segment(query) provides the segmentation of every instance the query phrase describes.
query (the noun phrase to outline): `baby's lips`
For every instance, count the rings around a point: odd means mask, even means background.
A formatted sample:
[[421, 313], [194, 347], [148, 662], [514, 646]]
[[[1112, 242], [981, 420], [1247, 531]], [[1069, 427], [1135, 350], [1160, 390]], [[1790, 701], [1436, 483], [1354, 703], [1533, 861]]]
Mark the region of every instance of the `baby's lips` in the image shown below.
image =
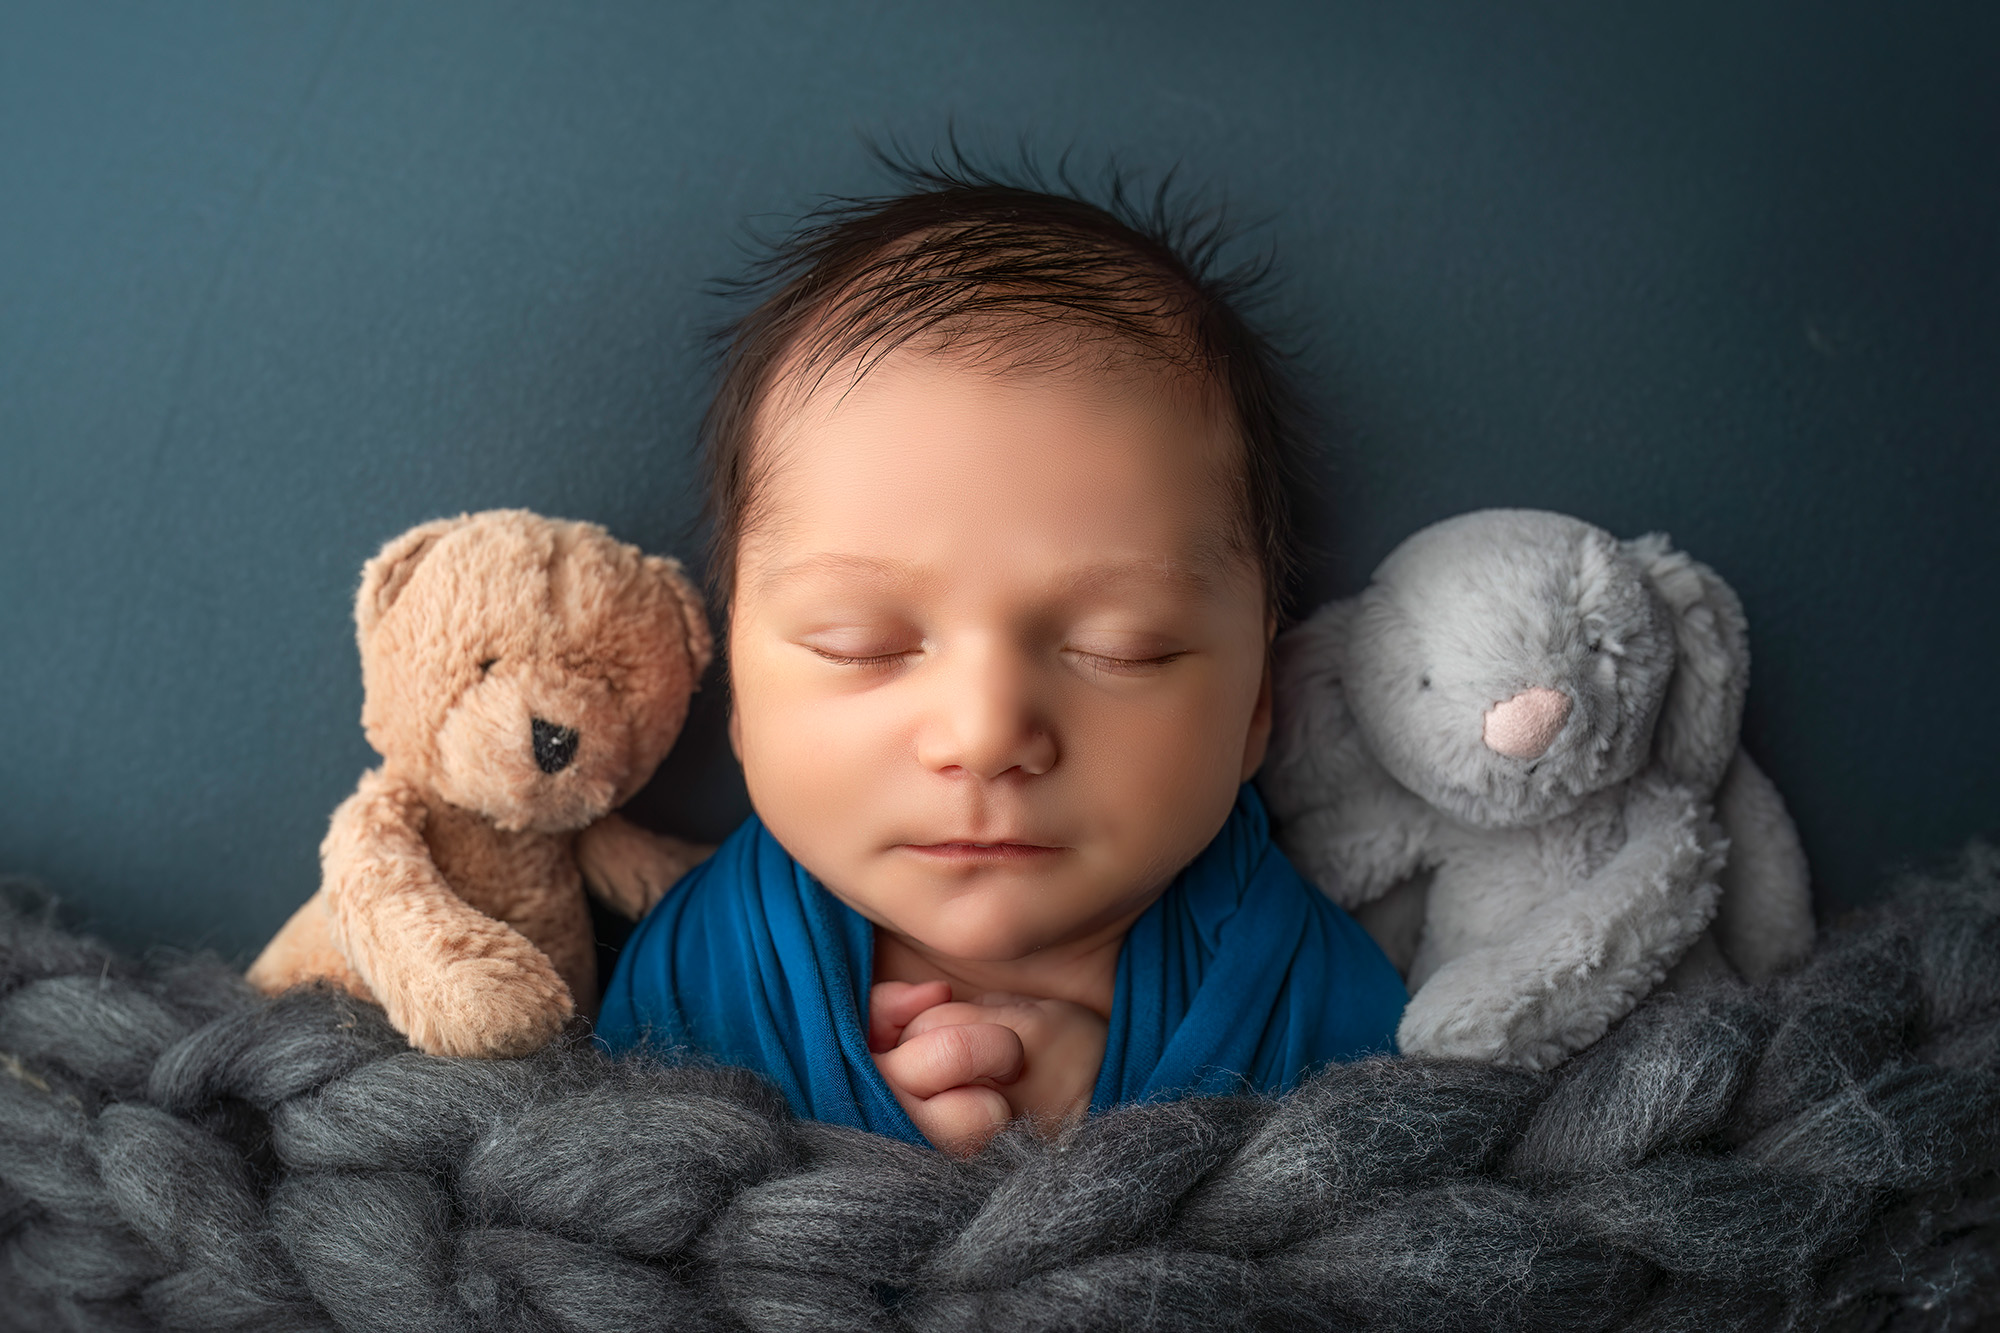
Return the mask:
[[978, 842], [959, 840], [933, 843], [911, 843], [899, 844], [903, 849], [932, 860], [945, 863], [1026, 863], [1042, 860], [1061, 853], [1065, 848], [1021, 841]]

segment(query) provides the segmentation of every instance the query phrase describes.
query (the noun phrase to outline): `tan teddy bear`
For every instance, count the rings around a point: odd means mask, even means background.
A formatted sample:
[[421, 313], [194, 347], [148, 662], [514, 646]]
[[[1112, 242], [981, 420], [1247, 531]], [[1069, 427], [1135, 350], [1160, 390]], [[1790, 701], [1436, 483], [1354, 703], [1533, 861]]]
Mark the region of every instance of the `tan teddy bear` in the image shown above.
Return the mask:
[[[699, 860], [700, 850], [643, 832], [607, 814], [641, 788], [674, 743], [713, 645], [699, 596], [674, 560], [643, 554], [594, 525], [553, 520], [515, 509], [428, 522], [391, 541], [365, 568], [355, 610], [366, 697], [361, 718], [369, 741], [385, 760], [336, 811], [322, 849], [322, 887], [283, 927], [248, 971], [250, 981], [269, 992], [324, 977], [380, 1004], [413, 1045], [437, 1055], [522, 1055], [548, 1041], [578, 1008], [594, 1009], [597, 995], [593, 938], [578, 863], [577, 831], [596, 822], [597, 855], [615, 860], [649, 841], [653, 860]], [[650, 904], [636, 900], [611, 903], [632, 916]]]

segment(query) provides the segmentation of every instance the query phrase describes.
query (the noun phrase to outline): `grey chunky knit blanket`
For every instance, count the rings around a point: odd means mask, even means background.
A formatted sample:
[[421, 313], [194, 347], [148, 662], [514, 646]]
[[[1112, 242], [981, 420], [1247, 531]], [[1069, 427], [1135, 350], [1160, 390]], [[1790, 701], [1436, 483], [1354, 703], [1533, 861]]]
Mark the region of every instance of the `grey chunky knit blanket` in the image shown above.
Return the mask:
[[860, 1132], [790, 1120], [773, 1091], [735, 1070], [611, 1063], [580, 1039], [522, 1061], [450, 1061], [412, 1053], [372, 1008], [323, 992], [260, 1000], [217, 960], [172, 954], [132, 961], [65, 929], [17, 892], [0, 910], [0, 1327], [22, 1329], [654, 1330], [1323, 1329], [1936, 1330], [1994, 1327], [2000, 1319], [2000, 854], [1975, 846], [1952, 877], [1904, 884], [1881, 906], [1829, 935], [1804, 969], [1769, 986], [1656, 995], [1598, 1044], [1547, 1076], [1463, 1063], [1379, 1060], [1330, 1068], [1284, 1099], [1211, 1099], [1131, 1108], [1093, 1120], [1059, 1144], [1012, 1132], [966, 1163]]

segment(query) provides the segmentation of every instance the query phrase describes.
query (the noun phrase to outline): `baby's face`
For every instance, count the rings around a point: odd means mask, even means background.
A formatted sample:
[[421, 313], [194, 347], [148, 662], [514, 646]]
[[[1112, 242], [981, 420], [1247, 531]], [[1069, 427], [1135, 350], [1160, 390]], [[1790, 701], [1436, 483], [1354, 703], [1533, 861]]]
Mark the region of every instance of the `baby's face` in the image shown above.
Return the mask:
[[831, 891], [875, 923], [950, 958], [1003, 962], [1124, 925], [1217, 833], [1268, 737], [1267, 616], [1259, 566], [1231, 542], [1233, 437], [1185, 392], [1142, 375], [995, 374], [906, 350], [891, 356], [850, 389], [845, 378], [775, 416], [759, 520], [743, 538], [730, 620], [732, 736], [756, 810], [777, 839]]

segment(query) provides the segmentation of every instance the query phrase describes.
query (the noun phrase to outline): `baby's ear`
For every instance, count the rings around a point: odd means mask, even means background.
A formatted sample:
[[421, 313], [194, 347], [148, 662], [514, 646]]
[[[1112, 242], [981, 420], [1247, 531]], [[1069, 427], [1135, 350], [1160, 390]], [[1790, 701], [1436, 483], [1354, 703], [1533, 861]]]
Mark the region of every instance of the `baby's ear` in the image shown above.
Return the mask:
[[1710, 568], [1672, 547], [1666, 534], [1653, 533], [1623, 544], [1626, 554], [1637, 563], [1670, 612], [1676, 636], [1676, 662], [1654, 736], [1654, 757], [1674, 776], [1704, 794], [1715, 791], [1736, 750], [1750, 663], [1746, 619], [1737, 595]]
[[648, 571], [665, 584], [679, 602], [684, 628], [686, 648], [692, 668], [691, 686], [699, 681], [713, 657], [713, 638], [701, 593], [687, 577], [680, 562], [670, 557], [648, 555], [644, 562]]
[[421, 560], [443, 536], [471, 521], [471, 516], [463, 514], [454, 518], [439, 519], [419, 525], [390, 540], [379, 553], [365, 564], [355, 607], [355, 619], [360, 638], [366, 640], [406, 587]]

